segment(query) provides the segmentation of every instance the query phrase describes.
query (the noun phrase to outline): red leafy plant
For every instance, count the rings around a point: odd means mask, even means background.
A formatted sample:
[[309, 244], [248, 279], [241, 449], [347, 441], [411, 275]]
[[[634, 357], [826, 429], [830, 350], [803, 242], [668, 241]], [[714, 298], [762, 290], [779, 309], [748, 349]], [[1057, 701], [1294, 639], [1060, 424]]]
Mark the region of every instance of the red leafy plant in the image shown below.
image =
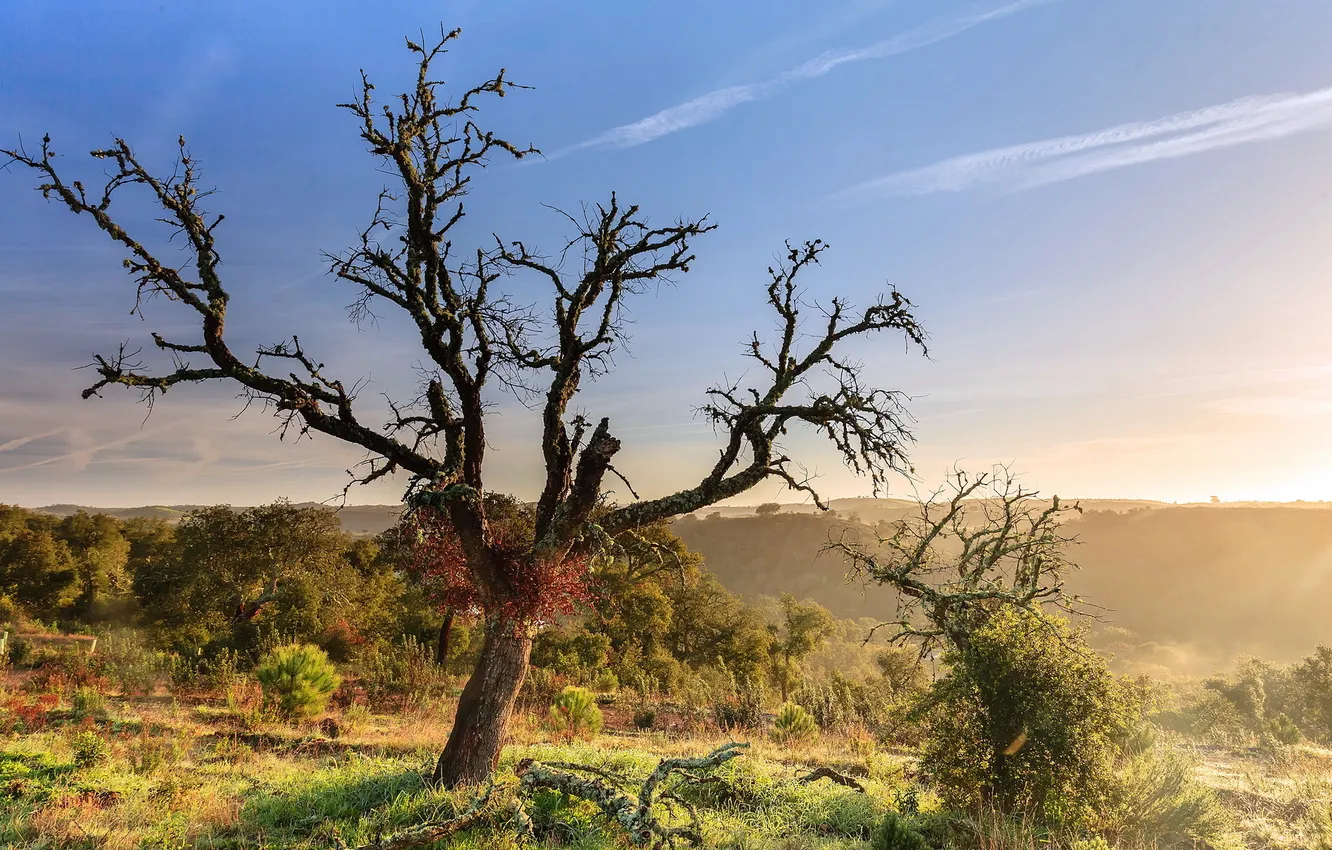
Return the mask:
[[589, 601], [593, 594], [589, 575], [593, 558], [580, 552], [538, 553], [533, 549], [533, 508], [511, 497], [494, 494], [486, 496], [487, 531], [490, 539], [491, 570], [488, 583], [480, 579], [446, 510], [423, 507], [413, 512], [404, 522], [402, 533], [409, 550], [407, 561], [409, 570], [420, 583], [432, 603], [444, 610], [482, 612], [506, 622], [539, 623], [573, 611], [580, 604]]

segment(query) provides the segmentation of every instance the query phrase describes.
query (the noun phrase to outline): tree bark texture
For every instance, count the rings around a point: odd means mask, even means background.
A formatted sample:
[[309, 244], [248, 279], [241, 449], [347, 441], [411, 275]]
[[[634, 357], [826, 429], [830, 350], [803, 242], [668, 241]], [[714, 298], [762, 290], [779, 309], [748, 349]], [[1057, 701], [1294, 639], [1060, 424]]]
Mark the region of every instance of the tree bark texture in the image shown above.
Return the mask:
[[455, 614], [450, 609], [445, 615], [439, 630], [436, 651], [435, 661], [438, 666], [444, 667], [447, 663], [450, 638]]
[[487, 626], [485, 639], [478, 662], [461, 695], [452, 730], [434, 771], [434, 781], [449, 788], [484, 782], [489, 778], [498, 762], [508, 721], [527, 671], [532, 645], [531, 631], [520, 624], [493, 619]]

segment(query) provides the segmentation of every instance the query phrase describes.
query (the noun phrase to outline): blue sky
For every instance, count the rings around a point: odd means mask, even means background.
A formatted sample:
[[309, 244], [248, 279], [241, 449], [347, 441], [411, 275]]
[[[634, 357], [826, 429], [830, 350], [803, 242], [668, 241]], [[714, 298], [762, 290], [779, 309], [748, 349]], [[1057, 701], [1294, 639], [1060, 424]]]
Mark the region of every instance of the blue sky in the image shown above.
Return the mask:
[[[1332, 286], [1332, 56], [1325, 49], [1332, 4], [1309, 0], [1047, 0], [982, 2], [845, 0], [839, 3], [436, 3], [284, 2], [171, 3], [12, 0], [0, 5], [0, 136], [6, 144], [50, 133], [70, 175], [100, 173], [82, 153], [121, 134], [149, 161], [168, 165], [176, 135], [185, 134], [215, 194], [236, 346], [271, 342], [293, 332], [330, 367], [389, 392], [409, 387], [419, 354], [391, 320], [358, 332], [344, 317], [354, 293], [326, 276], [319, 252], [350, 245], [383, 181], [337, 102], [349, 99], [362, 66], [385, 93], [400, 90], [412, 68], [401, 37], [447, 24], [465, 31], [446, 64], [447, 79], [475, 83], [501, 66], [533, 88], [490, 106], [485, 121], [548, 155], [529, 165], [498, 164], [475, 183], [469, 231], [553, 246], [564, 231], [544, 203], [571, 210], [616, 192], [660, 220], [708, 214], [721, 228], [698, 242], [695, 271], [635, 305], [634, 347], [617, 372], [580, 395], [583, 410], [610, 417], [627, 444], [621, 468], [650, 493], [692, 483], [715, 452], [712, 433], [690, 413], [709, 384], [745, 368], [737, 343], [768, 320], [762, 311], [763, 270], [785, 239], [825, 238], [834, 248], [809, 283], [814, 297], [843, 294], [863, 304], [890, 282], [915, 300], [932, 337], [928, 361], [888, 341], [856, 351], [878, 383], [912, 393], [918, 440], [912, 460], [927, 483], [956, 463], [975, 468], [1005, 461], [1046, 493], [1174, 499], [1332, 499]], [[150, 304], [147, 322], [128, 315], [133, 295], [116, 250], [90, 224], [40, 200], [29, 175], [10, 168], [0, 183], [0, 502], [120, 504], [326, 499], [340, 490], [357, 455], [329, 440], [280, 444], [262, 413], [230, 419], [241, 407], [227, 387], [173, 390], [147, 419], [128, 393], [80, 402], [90, 355], [189, 319], [167, 303]], [[492, 427], [492, 486], [530, 495], [537, 458], [531, 416], [509, 404]], [[791, 441], [832, 497], [867, 493], [816, 440]], [[352, 493], [354, 502], [393, 501], [403, 481]], [[126, 202], [126, 220], [147, 228], [151, 210]]]

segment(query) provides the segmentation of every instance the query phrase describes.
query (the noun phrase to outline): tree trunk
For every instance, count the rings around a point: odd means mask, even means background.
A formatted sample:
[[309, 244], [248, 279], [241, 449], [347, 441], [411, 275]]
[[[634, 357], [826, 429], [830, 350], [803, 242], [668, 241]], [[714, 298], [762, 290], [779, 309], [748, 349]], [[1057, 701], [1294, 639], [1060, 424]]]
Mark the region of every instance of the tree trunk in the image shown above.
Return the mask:
[[497, 765], [508, 721], [527, 670], [532, 644], [530, 629], [508, 622], [490, 621], [487, 625], [485, 638], [478, 662], [461, 695], [450, 736], [434, 771], [434, 781], [448, 788], [485, 782]]
[[446, 614], [439, 630], [438, 639], [435, 657], [435, 663], [439, 666], [445, 666], [447, 662], [449, 643], [451, 631], [455, 616], [453, 611], [449, 610]]

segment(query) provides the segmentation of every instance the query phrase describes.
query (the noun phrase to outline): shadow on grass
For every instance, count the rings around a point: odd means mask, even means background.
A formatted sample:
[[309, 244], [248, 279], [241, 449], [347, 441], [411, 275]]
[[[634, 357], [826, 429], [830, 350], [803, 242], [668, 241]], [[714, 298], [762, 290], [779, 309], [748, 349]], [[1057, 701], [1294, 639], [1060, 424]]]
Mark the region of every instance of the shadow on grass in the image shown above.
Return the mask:
[[58, 763], [48, 754], [23, 754], [0, 751], [0, 799], [11, 799], [26, 798], [39, 801], [46, 800], [60, 780], [75, 770], [73, 763]]
[[392, 828], [395, 814], [408, 814], [436, 802], [437, 793], [428, 787], [424, 775], [417, 770], [403, 770], [400, 765], [351, 762], [292, 780], [279, 787], [257, 787], [246, 793], [240, 815], [240, 831], [248, 835], [262, 834], [277, 847], [306, 838], [336, 834], [349, 839], [358, 838], [372, 828]]

